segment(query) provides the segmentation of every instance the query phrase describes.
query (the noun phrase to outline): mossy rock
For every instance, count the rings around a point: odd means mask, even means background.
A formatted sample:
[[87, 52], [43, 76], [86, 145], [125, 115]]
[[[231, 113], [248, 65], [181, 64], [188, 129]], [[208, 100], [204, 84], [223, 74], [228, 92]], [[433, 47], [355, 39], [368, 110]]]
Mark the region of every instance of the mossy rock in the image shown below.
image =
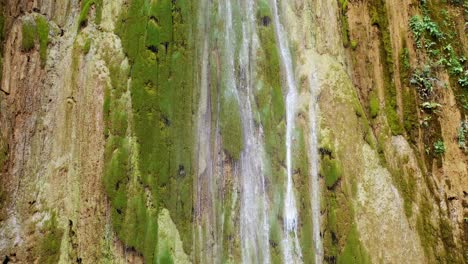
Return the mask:
[[36, 32], [36, 27], [34, 23], [30, 21], [23, 21], [22, 30], [22, 51], [25, 52], [31, 51], [34, 47], [35, 46]]
[[372, 92], [371, 92], [369, 100], [369, 109], [370, 115], [372, 118], [376, 118], [379, 112], [380, 108], [380, 104], [379, 99], [376, 92], [374, 91]]
[[338, 264], [348, 264], [352, 263], [369, 264], [371, 263], [370, 257], [365, 249], [362, 245], [359, 239], [359, 235], [357, 229], [355, 225], [353, 225], [347, 237], [346, 243], [344, 249], [338, 257]]
[[336, 159], [334, 159], [329, 156], [324, 156], [321, 162], [321, 166], [320, 173], [325, 179], [325, 182], [328, 188], [332, 188], [342, 176], [342, 167], [340, 162]]
[[49, 220], [45, 222], [42, 232], [43, 232], [43, 236], [41, 240], [39, 246], [39, 252], [36, 253], [39, 257], [39, 263], [50, 264], [58, 263], [60, 256], [60, 250], [62, 239], [63, 234], [63, 230], [58, 227], [58, 223], [56, 213], [54, 212]]
[[49, 24], [46, 18], [42, 16], [38, 16], [36, 19], [37, 36], [39, 41], [40, 47], [39, 52], [42, 66], [43, 65], [45, 65], [47, 57], [47, 50], [49, 42]]

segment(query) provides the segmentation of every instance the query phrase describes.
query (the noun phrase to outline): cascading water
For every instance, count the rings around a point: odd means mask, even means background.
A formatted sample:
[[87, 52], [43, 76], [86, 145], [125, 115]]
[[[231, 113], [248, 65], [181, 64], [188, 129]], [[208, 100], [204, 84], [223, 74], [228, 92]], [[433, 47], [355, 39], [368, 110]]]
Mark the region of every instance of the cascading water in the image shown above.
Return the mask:
[[224, 0], [225, 32], [225, 53], [227, 57], [227, 80], [228, 90], [233, 91], [238, 99], [242, 125], [244, 148], [241, 154], [240, 161], [241, 172], [240, 177], [241, 198], [240, 205], [240, 232], [242, 259], [243, 263], [270, 263], [268, 211], [263, 163], [263, 144], [254, 124], [251, 104], [253, 79], [252, 81], [254, 64], [252, 59], [253, 47], [253, 41], [256, 37], [254, 14], [254, 0], [235, 1], [238, 7], [245, 12], [241, 19], [242, 41], [239, 52], [237, 81], [234, 74], [235, 64], [234, 57], [236, 44], [234, 36], [232, 8], [231, 0]]
[[283, 28], [279, 18], [277, 0], [272, 1], [273, 18], [278, 46], [280, 53], [280, 57], [286, 79], [287, 90], [286, 101], [286, 155], [287, 177], [286, 192], [284, 204], [284, 226], [285, 232], [283, 244], [283, 249], [284, 261], [287, 263], [294, 263], [301, 262], [302, 257], [301, 248], [298, 238], [298, 215], [294, 193], [292, 176], [293, 172], [292, 163], [293, 132], [295, 125], [295, 119], [297, 100], [296, 82], [294, 75], [292, 62], [289, 48]]
[[[267, 177], [265, 163], [270, 157], [266, 157], [262, 127], [262, 123], [254, 120], [256, 112], [254, 91], [258, 82], [256, 57], [260, 42], [257, 33], [256, 12], [257, 5], [256, 0], [222, 0], [217, 2], [217, 23], [213, 25], [214, 35], [210, 28], [209, 10], [216, 5], [210, 1], [201, 1], [199, 19], [200, 67], [200, 92], [198, 113], [197, 148], [197, 156], [196, 215], [197, 233], [194, 247], [202, 250], [194, 257], [201, 263], [221, 263], [223, 259], [234, 257], [231, 251], [227, 252], [223, 244], [227, 241], [223, 233], [224, 221], [233, 221], [237, 227], [238, 246], [242, 263], [271, 263], [272, 253], [270, 235], [270, 219], [275, 217], [270, 210], [268, 192], [266, 185]], [[284, 263], [303, 263], [301, 244], [299, 240], [299, 216], [293, 179], [293, 158], [295, 122], [299, 102], [292, 60], [286, 35], [280, 20], [277, 0], [272, 0], [271, 8], [273, 25], [275, 30], [281, 68], [285, 76], [284, 87], [286, 94], [286, 180], [284, 184], [284, 200], [282, 204], [283, 224], [283, 233], [280, 247]], [[221, 141], [217, 124], [215, 132], [211, 122], [219, 119], [219, 114], [213, 113], [211, 79], [221, 77], [222, 95], [235, 103], [239, 108], [243, 143], [243, 147], [238, 161], [232, 164], [232, 173], [235, 178], [233, 189], [226, 190], [222, 179], [224, 171], [220, 149]], [[315, 100], [311, 100], [309, 107], [310, 135], [308, 144], [309, 168], [311, 187], [311, 202], [313, 233], [315, 263], [321, 263], [323, 254], [320, 232], [320, 199], [318, 169], [317, 130], [317, 109]], [[210, 59], [213, 54], [221, 54], [221, 76], [214, 76], [210, 69]], [[231, 206], [227, 204], [222, 205], [225, 192], [234, 192], [230, 216], [226, 215], [223, 206]], [[310, 77], [310, 91], [313, 99], [319, 84], [314, 71]], [[211, 37], [220, 33], [219, 45], [211, 45]], [[212, 53], [211, 48], [221, 52]], [[211, 115], [218, 115], [215, 119]], [[233, 206], [238, 202], [238, 207]]]
[[316, 70], [312, 69], [309, 81], [311, 98], [309, 108], [310, 135], [309, 136], [309, 148], [311, 184], [311, 196], [312, 214], [313, 234], [313, 238], [315, 249], [315, 264], [321, 264], [323, 260], [323, 249], [320, 231], [320, 193], [319, 170], [319, 161], [317, 129], [317, 117], [318, 113], [317, 100], [317, 94], [319, 87], [318, 79]]

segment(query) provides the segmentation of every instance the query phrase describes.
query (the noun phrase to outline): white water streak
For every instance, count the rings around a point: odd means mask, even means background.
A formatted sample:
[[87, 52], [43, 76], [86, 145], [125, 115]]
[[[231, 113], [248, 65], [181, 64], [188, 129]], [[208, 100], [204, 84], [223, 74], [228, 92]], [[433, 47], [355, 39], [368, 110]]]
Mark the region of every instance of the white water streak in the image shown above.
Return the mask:
[[310, 167], [311, 181], [311, 186], [312, 190], [311, 195], [312, 217], [313, 231], [313, 238], [315, 249], [315, 264], [321, 264], [323, 261], [323, 249], [322, 240], [320, 234], [320, 219], [321, 215], [320, 210], [320, 193], [319, 170], [318, 136], [317, 120], [318, 112], [317, 94], [319, 87], [319, 82], [315, 68], [314, 68], [310, 76], [310, 81], [309, 79], [311, 97], [309, 109], [309, 119], [310, 125], [309, 146]]
[[[254, 125], [251, 103], [253, 82], [252, 78], [253, 64], [252, 54], [254, 49], [253, 42], [256, 37], [255, 29], [254, 6], [253, 0], [245, 0], [235, 2], [231, 0], [224, 0], [224, 11], [219, 13], [225, 18], [225, 52], [226, 80], [227, 90], [235, 96], [239, 104], [240, 113], [242, 125], [244, 146], [240, 159], [241, 172], [240, 179], [241, 188], [240, 221], [240, 240], [243, 263], [270, 263], [268, 211], [263, 163], [263, 145]], [[233, 18], [232, 1], [243, 11], [241, 22], [242, 36], [242, 42], [240, 48], [238, 66], [238, 73], [239, 79], [235, 79], [235, 62], [234, 57], [236, 45], [235, 32], [233, 26]]]
[[284, 204], [284, 224], [285, 234], [283, 244], [283, 249], [284, 261], [287, 263], [293, 263], [302, 262], [302, 253], [298, 238], [298, 215], [294, 193], [292, 176], [293, 172], [292, 163], [293, 131], [295, 127], [295, 120], [297, 100], [297, 91], [291, 56], [287, 40], [287, 38], [281, 23], [278, 11], [277, 0], [273, 0], [272, 8], [273, 12], [273, 18], [278, 46], [279, 46], [281, 60], [286, 79], [287, 90], [286, 103], [286, 151], [287, 179], [286, 192]]
[[244, 0], [239, 4], [245, 15], [242, 20], [242, 42], [239, 57], [239, 64], [240, 78], [239, 82], [240, 108], [243, 128], [244, 144], [244, 149], [241, 155], [242, 186], [241, 205], [241, 238], [243, 263], [270, 263], [268, 208], [266, 195], [263, 156], [264, 158], [263, 143], [254, 126], [253, 116], [251, 104], [252, 90], [253, 83], [254, 62], [252, 54], [255, 54], [255, 49], [254, 42], [257, 37], [255, 31], [254, 0]]

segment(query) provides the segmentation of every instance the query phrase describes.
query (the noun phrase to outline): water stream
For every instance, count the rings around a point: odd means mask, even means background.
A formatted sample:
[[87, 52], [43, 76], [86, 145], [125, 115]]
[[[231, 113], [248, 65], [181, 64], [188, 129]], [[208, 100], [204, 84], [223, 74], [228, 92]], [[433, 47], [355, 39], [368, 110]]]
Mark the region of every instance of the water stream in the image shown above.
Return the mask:
[[298, 214], [296, 204], [293, 182], [293, 166], [292, 162], [293, 138], [293, 133], [295, 126], [295, 120], [297, 101], [297, 93], [296, 82], [293, 69], [292, 61], [286, 34], [281, 23], [278, 11], [278, 4], [276, 0], [272, 0], [273, 19], [282, 67], [286, 78], [286, 86], [287, 90], [286, 101], [286, 155], [287, 177], [286, 191], [284, 205], [284, 226], [285, 232], [283, 244], [283, 249], [284, 261], [287, 263], [294, 263], [301, 262], [302, 257], [301, 248], [298, 237]]
[[[230, 246], [239, 246], [242, 263], [272, 263], [272, 247], [270, 239], [270, 219], [274, 217], [270, 209], [276, 205], [270, 204], [268, 182], [271, 176], [267, 174], [266, 162], [272, 157], [266, 157], [262, 124], [255, 120], [256, 110], [254, 92], [258, 83], [256, 76], [257, 50], [260, 44], [257, 34], [257, 25], [256, 16], [257, 0], [221, 0], [217, 3], [217, 10], [211, 10], [216, 4], [208, 0], [201, 0], [199, 9], [200, 47], [200, 91], [197, 129], [197, 167], [196, 202], [195, 209], [197, 230], [194, 238], [195, 259], [202, 263], [221, 263], [232, 256], [234, 251], [223, 252], [225, 240], [223, 227], [225, 221], [233, 221], [239, 240], [237, 245], [234, 238], [228, 238]], [[298, 110], [298, 89], [287, 35], [282, 25], [277, 0], [271, 0], [272, 20], [275, 32], [281, 68], [284, 79], [284, 89], [286, 97], [286, 129], [285, 133], [286, 157], [286, 177], [283, 185], [284, 199], [280, 209], [283, 215], [281, 250], [283, 263], [303, 263], [302, 250], [299, 240], [299, 235], [312, 235], [315, 248], [303, 250], [315, 250], [315, 263], [322, 264], [323, 252], [320, 231], [320, 190], [318, 170], [319, 162], [317, 135], [317, 113], [318, 109], [315, 98], [318, 87], [317, 75], [314, 70], [309, 78], [311, 98], [309, 109], [309, 137], [308, 148], [313, 234], [300, 234], [298, 209], [296, 205], [296, 192], [293, 181], [294, 171], [293, 152], [295, 148], [295, 121]], [[218, 145], [222, 144], [218, 128], [214, 129], [211, 123], [214, 115], [212, 111], [210, 85], [210, 59], [214, 48], [219, 48], [223, 95], [238, 104], [241, 118], [243, 145], [239, 160], [231, 168], [235, 178], [233, 190], [225, 190], [222, 178], [224, 174], [221, 152]], [[217, 25], [212, 25], [219, 35], [220, 45], [211, 45], [210, 12], [217, 11]], [[223, 202], [225, 191], [233, 191], [232, 211], [231, 215], [224, 215]], [[238, 208], [234, 206], [238, 202]]]

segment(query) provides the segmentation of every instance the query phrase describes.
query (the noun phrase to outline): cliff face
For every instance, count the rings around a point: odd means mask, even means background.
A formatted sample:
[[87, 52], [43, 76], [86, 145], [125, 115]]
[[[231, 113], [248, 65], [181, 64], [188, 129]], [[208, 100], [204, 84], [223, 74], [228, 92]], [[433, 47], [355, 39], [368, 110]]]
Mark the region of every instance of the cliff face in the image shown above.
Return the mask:
[[62, 0], [48, 1], [0, 0], [1, 49], [0, 126], [0, 257], [4, 263], [315, 263], [463, 263], [467, 261], [468, 225], [467, 118], [467, 73], [466, 4], [461, 1], [424, 1], [398, 0], [354, 1], [296, 0], [292, 1], [242, 0], [238, 1]]

